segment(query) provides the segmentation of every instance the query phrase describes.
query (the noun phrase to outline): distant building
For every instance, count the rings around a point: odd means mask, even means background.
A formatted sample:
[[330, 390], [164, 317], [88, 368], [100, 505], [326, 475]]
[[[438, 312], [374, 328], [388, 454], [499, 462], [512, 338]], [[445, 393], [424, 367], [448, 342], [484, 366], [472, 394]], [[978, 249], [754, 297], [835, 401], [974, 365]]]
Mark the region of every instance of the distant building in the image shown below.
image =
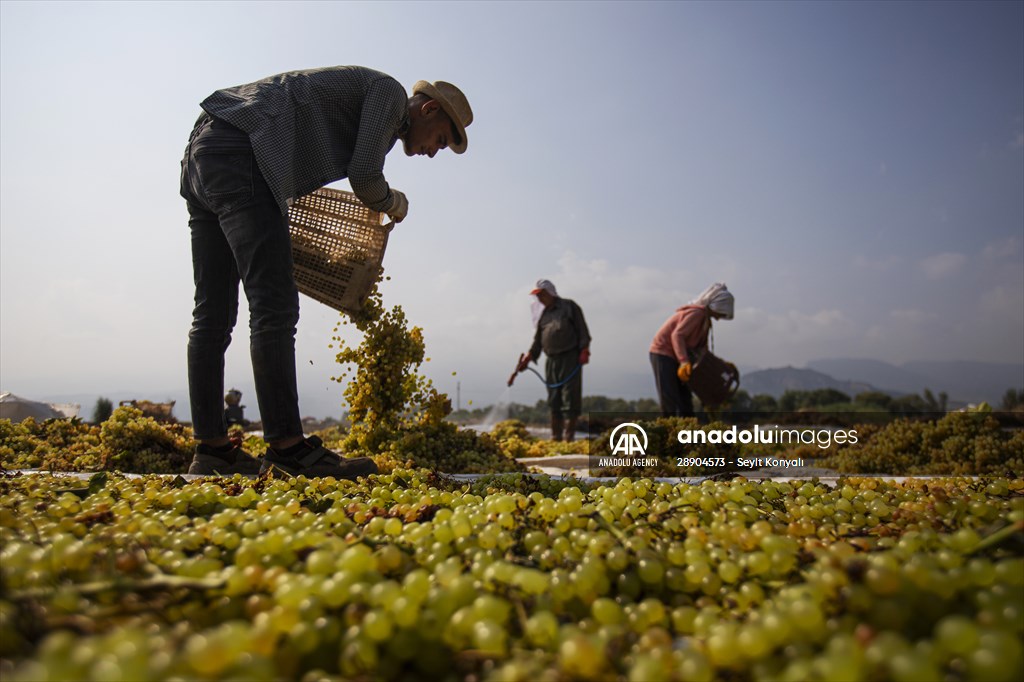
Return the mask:
[[8, 392], [2, 392], [0, 396], [0, 419], [8, 419], [14, 422], [21, 422], [30, 417], [40, 421], [48, 419], [57, 419], [78, 417], [81, 405], [69, 403], [54, 404], [27, 399]]

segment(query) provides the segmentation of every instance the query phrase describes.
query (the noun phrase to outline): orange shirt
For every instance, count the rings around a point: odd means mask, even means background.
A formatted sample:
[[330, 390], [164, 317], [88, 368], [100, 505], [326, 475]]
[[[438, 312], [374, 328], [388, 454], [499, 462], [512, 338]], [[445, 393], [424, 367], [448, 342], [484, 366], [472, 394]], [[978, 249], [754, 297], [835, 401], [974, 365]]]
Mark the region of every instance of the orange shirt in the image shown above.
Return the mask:
[[691, 361], [691, 355], [706, 346], [711, 325], [711, 319], [705, 306], [687, 305], [678, 309], [662, 326], [656, 334], [650, 347], [650, 353], [676, 358], [680, 363]]

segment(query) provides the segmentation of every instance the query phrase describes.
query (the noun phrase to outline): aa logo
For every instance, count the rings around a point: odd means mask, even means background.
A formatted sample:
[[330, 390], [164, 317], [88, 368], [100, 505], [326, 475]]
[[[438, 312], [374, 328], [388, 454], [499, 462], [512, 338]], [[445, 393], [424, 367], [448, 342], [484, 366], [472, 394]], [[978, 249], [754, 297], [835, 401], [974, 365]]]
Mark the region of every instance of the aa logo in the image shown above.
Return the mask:
[[613, 430], [609, 438], [609, 443], [612, 455], [638, 456], [645, 456], [648, 445], [648, 438], [645, 430], [635, 423], [623, 423]]

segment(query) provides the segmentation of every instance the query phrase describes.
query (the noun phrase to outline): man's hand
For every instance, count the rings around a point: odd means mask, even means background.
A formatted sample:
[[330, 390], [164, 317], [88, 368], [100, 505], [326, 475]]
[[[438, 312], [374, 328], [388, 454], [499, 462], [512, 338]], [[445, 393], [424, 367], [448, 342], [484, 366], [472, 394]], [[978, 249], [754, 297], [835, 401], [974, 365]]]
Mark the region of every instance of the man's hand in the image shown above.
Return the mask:
[[579, 360], [579, 364], [582, 365], [588, 364], [590, 356], [589, 348], [585, 348], [580, 351]]
[[406, 216], [408, 212], [408, 201], [404, 193], [396, 189], [392, 189], [393, 200], [391, 206], [385, 211], [394, 221], [400, 223]]
[[528, 367], [531, 360], [530, 354], [528, 352], [521, 355], [516, 370], [517, 372], [521, 372], [525, 371]]
[[520, 355], [516, 368], [508, 379], [508, 387], [512, 386], [517, 375], [527, 368], [530, 358], [529, 353], [525, 353]]
[[684, 383], [688, 382], [691, 376], [692, 368], [690, 362], [680, 363], [677, 373], [678, 378]]

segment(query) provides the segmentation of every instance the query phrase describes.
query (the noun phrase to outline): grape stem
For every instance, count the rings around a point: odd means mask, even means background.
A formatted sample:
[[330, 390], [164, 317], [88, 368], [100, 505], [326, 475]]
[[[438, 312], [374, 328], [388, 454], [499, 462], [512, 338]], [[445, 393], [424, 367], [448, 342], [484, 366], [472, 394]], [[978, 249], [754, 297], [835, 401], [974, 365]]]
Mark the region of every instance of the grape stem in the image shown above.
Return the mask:
[[1001, 529], [992, 533], [980, 541], [972, 548], [963, 553], [968, 556], [1001, 544], [1011, 538], [1015, 537], [1017, 533], [1024, 531], [1024, 521], [1018, 521], [1008, 525]]
[[[191, 578], [182, 576], [163, 574], [139, 580], [121, 578], [114, 580], [96, 581], [62, 586], [63, 589], [70, 589], [81, 595], [95, 594], [110, 590], [138, 591], [181, 588], [202, 590], [219, 588], [225, 586], [226, 580], [219, 578]], [[28, 587], [21, 590], [12, 590], [8, 595], [10, 599], [18, 600], [35, 599], [51, 596], [57, 592], [56, 587]]]
[[597, 521], [597, 523], [613, 535], [621, 542], [625, 543], [627, 539], [625, 533], [618, 528], [610, 524], [600, 513], [595, 512], [587, 516]]

